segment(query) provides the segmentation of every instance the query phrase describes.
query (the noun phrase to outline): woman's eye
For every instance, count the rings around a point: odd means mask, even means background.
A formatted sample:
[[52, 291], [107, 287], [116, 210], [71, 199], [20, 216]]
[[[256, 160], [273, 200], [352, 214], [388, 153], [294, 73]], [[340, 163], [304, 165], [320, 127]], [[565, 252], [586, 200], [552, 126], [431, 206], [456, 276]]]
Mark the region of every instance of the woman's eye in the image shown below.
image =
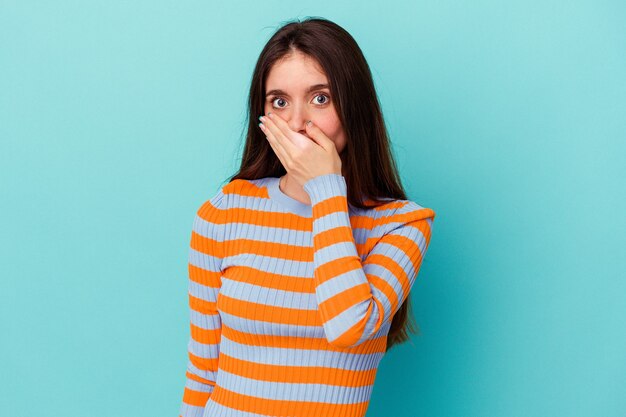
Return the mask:
[[[316, 96], [315, 95], [314, 101], [319, 105], [325, 105], [329, 103], [330, 98], [328, 95], [324, 94], [320, 94]], [[278, 108], [283, 108], [285, 105], [286, 101], [284, 98], [280, 97], [275, 97], [277, 98], [272, 99], [272, 103], [273, 107]], [[324, 97], [324, 98], [320, 103], [319, 97]]]
[[320, 97], [324, 97], [327, 99], [322, 103], [317, 102], [319, 103], [317, 104], [326, 104], [328, 101], [329, 97], [324, 94], [319, 94], [321, 95], [317, 95], [316, 98]]
[[[285, 100], [283, 98], [279, 97], [277, 99], [276, 97], [273, 101], [273, 104], [277, 102], [278, 101], [284, 102]], [[280, 105], [279, 107], [281, 107]]]

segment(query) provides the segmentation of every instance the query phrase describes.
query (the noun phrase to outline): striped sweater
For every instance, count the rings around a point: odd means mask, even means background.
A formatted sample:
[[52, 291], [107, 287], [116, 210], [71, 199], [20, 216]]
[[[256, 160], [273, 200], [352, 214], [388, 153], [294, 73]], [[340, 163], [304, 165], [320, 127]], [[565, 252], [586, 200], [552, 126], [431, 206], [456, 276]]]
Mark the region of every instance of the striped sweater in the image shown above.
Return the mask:
[[312, 205], [305, 204], [283, 193], [276, 177], [249, 180], [237, 179], [225, 185], [197, 210], [191, 235], [188, 267], [189, 279], [190, 333], [185, 387], [179, 414], [183, 417], [363, 417], [367, 411], [378, 366], [385, 353], [391, 319], [408, 296], [428, 247], [435, 212], [408, 200], [389, 200], [382, 207], [359, 209], [348, 203], [345, 177], [334, 173], [315, 177], [303, 184]]

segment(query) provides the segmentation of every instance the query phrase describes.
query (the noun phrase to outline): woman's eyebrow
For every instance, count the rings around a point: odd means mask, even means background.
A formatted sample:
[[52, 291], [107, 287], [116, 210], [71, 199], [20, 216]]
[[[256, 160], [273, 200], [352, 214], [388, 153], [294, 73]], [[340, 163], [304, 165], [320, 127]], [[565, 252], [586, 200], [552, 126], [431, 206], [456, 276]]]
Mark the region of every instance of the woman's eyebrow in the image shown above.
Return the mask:
[[[312, 91], [320, 89], [329, 88], [329, 84], [317, 84], [310, 86], [306, 91], [306, 93], [310, 93]], [[270, 95], [280, 95], [289, 97], [289, 94], [288, 94], [282, 90], [278, 89], [274, 89], [272, 90], [271, 90], [266, 93], [266, 97]]]

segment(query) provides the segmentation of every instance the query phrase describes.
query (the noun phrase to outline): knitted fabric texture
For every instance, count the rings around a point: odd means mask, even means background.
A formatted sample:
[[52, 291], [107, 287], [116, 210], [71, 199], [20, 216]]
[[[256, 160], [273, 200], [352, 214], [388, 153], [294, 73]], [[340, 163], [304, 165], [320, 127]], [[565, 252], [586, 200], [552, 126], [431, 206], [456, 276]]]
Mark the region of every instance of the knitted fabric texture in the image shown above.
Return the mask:
[[283, 193], [276, 177], [249, 180], [237, 179], [225, 185], [198, 209], [193, 224], [188, 261], [190, 324], [186, 381], [179, 416], [186, 417], [363, 417], [367, 411], [379, 363], [384, 355], [392, 318], [409, 295], [427, 250], [435, 212], [409, 200], [391, 200], [376, 208], [358, 209], [348, 203], [345, 178], [338, 174], [326, 174], [309, 179], [303, 186], [312, 203], [307, 205]]

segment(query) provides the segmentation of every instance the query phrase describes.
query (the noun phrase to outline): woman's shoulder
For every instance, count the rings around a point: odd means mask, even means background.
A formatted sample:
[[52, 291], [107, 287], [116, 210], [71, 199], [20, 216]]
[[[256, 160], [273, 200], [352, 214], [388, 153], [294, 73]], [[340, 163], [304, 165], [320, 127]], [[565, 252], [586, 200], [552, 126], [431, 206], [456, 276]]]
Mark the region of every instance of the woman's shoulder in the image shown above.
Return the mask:
[[376, 226], [376, 230], [380, 230], [381, 236], [403, 227], [416, 227], [422, 230], [430, 230], [432, 226], [435, 215], [434, 210], [428, 207], [422, 205], [413, 200], [405, 199], [389, 199], [388, 201], [373, 209], [376, 211], [374, 226]]
[[250, 179], [236, 178], [220, 186], [210, 197], [205, 199], [201, 206], [201, 210], [217, 210], [224, 211], [241, 197], [263, 197], [266, 193], [265, 185], [269, 178]]
[[220, 186], [217, 191], [213, 192], [209, 197], [205, 196], [196, 213], [200, 217], [205, 220], [210, 221], [215, 223], [219, 223], [219, 219], [223, 214], [227, 201], [225, 189], [226, 186]]
[[407, 221], [412, 221], [429, 218], [434, 219], [435, 215], [435, 211], [431, 208], [424, 206], [413, 200], [405, 199], [385, 198], [378, 199], [381, 201], [375, 204], [372, 200], [366, 200], [367, 204], [372, 205], [368, 210], [374, 212], [376, 218], [383, 218], [389, 220], [389, 218], [400, 219]]
[[229, 182], [222, 187], [222, 191], [227, 194], [250, 195], [255, 195], [259, 193], [267, 184], [271, 177], [263, 177], [265, 178], [252, 179], [238, 178], [230, 180]]

